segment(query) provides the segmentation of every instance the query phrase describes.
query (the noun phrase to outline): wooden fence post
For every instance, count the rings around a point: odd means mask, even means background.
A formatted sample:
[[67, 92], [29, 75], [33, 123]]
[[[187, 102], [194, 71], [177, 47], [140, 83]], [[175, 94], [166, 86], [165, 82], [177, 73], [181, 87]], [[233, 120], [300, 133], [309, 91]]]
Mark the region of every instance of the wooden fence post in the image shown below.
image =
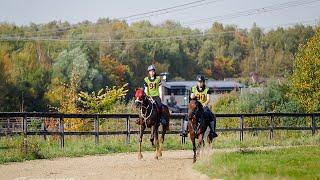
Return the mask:
[[240, 141], [243, 141], [244, 136], [243, 138], [244, 134], [243, 132], [244, 124], [244, 117], [245, 116], [241, 115], [240, 120]]
[[311, 119], [312, 117], [312, 135], [315, 135], [317, 127], [316, 126], [315, 116], [313, 113]]
[[59, 126], [61, 127], [59, 127], [60, 131], [60, 147], [63, 148], [64, 148], [64, 115], [61, 115], [60, 118]]
[[274, 115], [273, 113], [270, 117], [270, 128], [269, 135], [269, 139], [272, 139], [273, 137], [274, 123]]
[[10, 118], [8, 118], [7, 121], [7, 134], [10, 134]]
[[41, 128], [43, 135], [44, 140], [46, 141], [47, 139], [46, 135], [47, 131], [46, 129], [45, 118], [44, 119], [41, 124]]
[[130, 128], [131, 130], [130, 125], [130, 117], [129, 115], [126, 119], [126, 123], [127, 133], [126, 143], [127, 145], [130, 144], [130, 133], [131, 135]]
[[[181, 123], [181, 133], [182, 135], [183, 130], [184, 132], [184, 126], [185, 120], [186, 119], [182, 118]], [[182, 136], [181, 134], [181, 142], [183, 146], [186, 142], [186, 138], [183, 134]]]
[[99, 145], [99, 124], [98, 115], [97, 115], [94, 120], [94, 124], [95, 138], [95, 145]]
[[28, 151], [27, 142], [27, 117], [26, 113], [23, 117], [23, 133], [24, 137], [23, 142], [23, 150], [26, 155]]

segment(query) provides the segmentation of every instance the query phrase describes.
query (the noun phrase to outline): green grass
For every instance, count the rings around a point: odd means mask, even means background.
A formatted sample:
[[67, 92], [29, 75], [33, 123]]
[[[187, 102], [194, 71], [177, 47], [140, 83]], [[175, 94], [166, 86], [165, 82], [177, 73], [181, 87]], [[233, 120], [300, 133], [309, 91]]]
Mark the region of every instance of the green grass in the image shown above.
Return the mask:
[[212, 178], [231, 179], [320, 179], [320, 145], [316, 146], [305, 146], [277, 149], [278, 150], [260, 151], [255, 151], [245, 150], [228, 153], [214, 153], [210, 159], [198, 162], [195, 166], [196, 169]]
[[245, 132], [244, 135], [244, 139], [241, 143], [239, 140], [239, 133], [224, 133], [219, 136], [213, 144], [214, 148], [233, 148], [238, 147], [242, 148], [251, 147], [278, 146], [288, 146], [311, 145], [320, 145], [320, 134], [312, 137], [311, 132], [307, 131], [275, 131], [274, 134], [273, 139], [269, 139], [269, 133], [265, 131], [266, 132], [255, 132], [257, 133]]
[[[125, 136], [100, 136], [100, 143], [97, 147], [94, 143], [94, 136], [65, 136], [65, 148], [61, 149], [59, 145], [59, 140], [51, 137], [50, 136], [46, 142], [41, 136], [29, 136], [27, 140], [28, 142], [28, 153], [26, 154], [22, 151], [23, 136], [3, 137], [0, 138], [0, 164], [10, 162], [17, 162], [36, 159], [49, 159], [59, 157], [74, 157], [87, 155], [104, 154], [127, 152], [136, 152], [138, 147], [138, 137], [132, 135], [130, 144], [126, 145], [125, 140]], [[309, 132], [292, 132], [281, 131], [274, 133], [274, 139], [270, 140], [268, 137], [268, 133], [258, 133], [254, 137], [252, 133], [245, 133], [244, 140], [243, 142], [239, 142], [238, 133], [227, 133], [221, 134], [213, 144], [213, 148], [235, 148], [239, 147], [243, 148], [247, 147], [268, 146], [308, 145], [320, 145], [320, 136], [311, 136]], [[181, 143], [181, 138], [177, 135], [167, 135], [164, 146], [164, 150], [170, 150], [193, 149], [189, 138], [186, 139], [187, 143], [182, 146]], [[149, 135], [144, 135], [143, 151], [154, 151], [149, 141]]]
[[[18, 162], [27, 160], [40, 159], [49, 159], [59, 157], [75, 157], [87, 155], [106, 154], [114, 153], [131, 152], [136, 152], [138, 149], [138, 145], [137, 136], [132, 136], [131, 143], [127, 145], [125, 141], [125, 136], [101, 136], [99, 145], [95, 145], [93, 136], [71, 137], [65, 137], [65, 145], [64, 149], [60, 149], [59, 140], [52, 138], [46, 141], [41, 137], [36, 136], [28, 137], [28, 152], [26, 155], [23, 150], [23, 137], [19, 136], [12, 137], [4, 137], [0, 138], [0, 164], [10, 162]], [[168, 135], [165, 142], [164, 146], [166, 150], [168, 149], [173, 150], [178, 149], [182, 149], [181, 140], [176, 136]], [[148, 134], [144, 139], [143, 146], [143, 151], [152, 151], [155, 149], [151, 147]], [[186, 146], [186, 148], [192, 148], [187, 146]]]

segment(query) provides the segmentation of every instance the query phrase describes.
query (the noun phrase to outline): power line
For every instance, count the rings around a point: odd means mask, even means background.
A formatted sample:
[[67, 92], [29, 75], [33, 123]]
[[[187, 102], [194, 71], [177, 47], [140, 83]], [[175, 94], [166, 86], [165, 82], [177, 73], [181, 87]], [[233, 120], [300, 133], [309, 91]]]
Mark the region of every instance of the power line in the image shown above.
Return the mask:
[[193, 25], [200, 24], [211, 23], [212, 21], [216, 21], [228, 19], [232, 19], [237, 18], [243, 16], [248, 16], [263, 13], [279, 10], [304, 5], [311, 4], [317, 2], [319, 2], [320, 0], [295, 0], [297, 1], [285, 2], [287, 3], [274, 4], [272, 5], [259, 8], [247, 10], [245, 11], [239, 11], [237, 12], [224, 15], [207, 18], [204, 18], [196, 20], [184, 22], [181, 24], [186, 25]]
[[[194, 25], [199, 24], [210, 23], [214, 20], [221, 20], [237, 18], [243, 16], [248, 16], [272, 11], [279, 10], [292, 7], [309, 4], [320, 1], [320, 0], [306, 0], [304, 1], [294, 1], [278, 4], [276, 4], [256, 9], [252, 9], [229, 14], [221, 16], [217, 16], [209, 18], [205, 18], [182, 23], [184, 25]], [[196, 7], [215, 2], [221, 1], [223, 0], [216, 0], [210, 1], [205, 2], [205, 0], [197, 0], [199, 1], [195, 1], [188, 3], [184, 4], [161, 9], [144, 13], [141, 13], [129, 16], [122, 18], [131, 18], [136, 17], [134, 20], [148, 17], [160, 15], [165, 14], [172, 12], [186, 9]], [[60, 28], [41, 31], [29, 32], [25, 32], [27, 33], [31, 33], [32, 36], [35, 33], [40, 34], [38, 33], [51, 32], [64, 32], [64, 31], [76, 28], [82, 25], [83, 24], [79, 24], [70, 27]], [[157, 13], [162, 11], [166, 11], [159, 14], [151, 14], [153, 13]], [[140, 17], [136, 16], [146, 15], [149, 14], [151, 15]], [[180, 9], [176, 9], [174, 8], [179, 8], [180, 6]], [[126, 31], [124, 30], [118, 30], [121, 31]], [[24, 33], [18, 33], [21, 34], [26, 34]], [[13, 35], [18, 35], [16, 34], [10, 34]], [[95, 26], [97, 25], [92, 25]]]
[[132, 20], [130, 21], [137, 20], [145, 18], [154, 17], [152, 16], [157, 16], [170, 13], [172, 12], [176, 12], [188, 9], [197, 7], [210, 4], [213, 3], [219, 2], [220, 1], [224, 1], [222, 0], [212, 0], [214, 1], [210, 1], [195, 5], [187, 7], [185, 7], [177, 9], [170, 10], [163, 12], [153, 14], [139, 17], [133, 19], [129, 19]]
[[[160, 9], [152, 11], [141, 13], [136, 14], [127, 16], [126, 17], [116, 18], [114, 19], [125, 20], [135, 20], [153, 16], [159, 16], [157, 15], [167, 14], [173, 12], [179, 11], [192, 8], [197, 7], [208, 4], [220, 1], [224, 1], [222, 0], [214, 0], [210, 1], [206, 0], [196, 0], [198, 1], [194, 1], [187, 3], [178, 5]], [[69, 27], [59, 28], [47, 30], [31, 32], [25, 32], [28, 33], [35, 34], [35, 33], [52, 32], [63, 32], [72, 29], [77, 28], [77, 27], [82, 25], [83, 24], [79, 24]], [[15, 33], [11, 34], [6, 34], [9, 35], [17, 35], [26, 34], [24, 33]], [[141, 16], [143, 17], [138, 17]]]
[[[102, 42], [110, 44], [128, 43], [135, 42], [157, 41], [168, 40], [186, 39], [187, 38], [210, 37], [225, 34], [230, 34], [243, 31], [244, 30], [238, 29], [237, 30], [214, 33], [198, 33], [190, 35], [180, 35], [161, 37], [144, 38], [132, 39], [115, 40], [99, 39], [61, 39], [49, 38], [29, 37], [0, 37], [0, 41], [46, 41], [65, 42]], [[317, 22], [315, 21], [319, 21], [320, 17], [316, 19], [303, 21], [292, 23], [282, 24], [286, 26], [312, 22], [312, 24], [316, 24]], [[273, 28], [278, 27], [283, 25], [277, 25], [275, 26], [271, 26], [261, 27], [264, 28]]]
[[151, 11], [142, 13], [140, 13], [128, 16], [120, 18], [117, 19], [129, 19], [134, 17], [141, 16], [149, 14], [152, 14], [164, 11], [166, 11], [178, 8], [187, 6], [199, 3], [206, 1], [207, 0], [199, 0], [195, 1], [179, 5], [174, 6], [161, 9]]

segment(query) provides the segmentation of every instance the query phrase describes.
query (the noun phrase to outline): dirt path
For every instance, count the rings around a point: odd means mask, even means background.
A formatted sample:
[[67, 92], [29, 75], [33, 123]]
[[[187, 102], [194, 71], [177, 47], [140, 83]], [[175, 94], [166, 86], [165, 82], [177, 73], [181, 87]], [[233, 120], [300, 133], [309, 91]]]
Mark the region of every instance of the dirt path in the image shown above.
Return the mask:
[[143, 152], [144, 160], [137, 160], [137, 153], [127, 153], [107, 155], [91, 156], [72, 158], [59, 158], [51, 160], [34, 160], [21, 163], [11, 163], [3, 165], [0, 165], [0, 179], [127, 179], [159, 179], [163, 180], [176, 179], [190, 180], [199, 179], [208, 179], [207, 177], [192, 169], [192, 151], [163, 151], [163, 157], [159, 160], [154, 160], [154, 152]]
[[[193, 151], [163, 151], [163, 157], [159, 160], [154, 160], [154, 152], [144, 152], [143, 155], [144, 156], [143, 160], [138, 160], [137, 153], [126, 153], [106, 155], [89, 156], [73, 158], [58, 158], [51, 160], [35, 160], [19, 163], [11, 163], [0, 165], [0, 180], [5, 179], [58, 179], [62, 180], [91, 179], [97, 180], [100, 179], [126, 179], [146, 179], [150, 180], [155, 179], [163, 180], [180, 179], [185, 180], [204, 179], [208, 179], [208, 177], [192, 169], [192, 161]], [[200, 159], [207, 159], [211, 153], [220, 152], [230, 152], [240, 150], [237, 148], [227, 149], [203, 150]], [[270, 146], [272, 147], [250, 148], [248, 149], [263, 150], [268, 150], [273, 149], [294, 147], [296, 146]]]

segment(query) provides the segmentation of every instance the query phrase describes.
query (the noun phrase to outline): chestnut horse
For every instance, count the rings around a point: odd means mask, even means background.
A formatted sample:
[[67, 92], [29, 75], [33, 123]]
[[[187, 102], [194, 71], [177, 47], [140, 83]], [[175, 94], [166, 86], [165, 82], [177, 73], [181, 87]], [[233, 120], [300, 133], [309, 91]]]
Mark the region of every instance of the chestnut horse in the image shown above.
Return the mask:
[[[204, 136], [205, 132], [209, 125], [209, 123], [208, 119], [205, 119], [204, 116], [203, 112], [203, 108], [200, 102], [196, 100], [191, 100], [188, 105], [188, 115], [187, 113], [188, 119], [188, 129], [193, 146], [193, 150], [194, 154], [193, 159], [194, 164], [196, 162], [196, 158], [200, 153], [200, 148], [203, 147], [204, 143]], [[213, 139], [209, 134], [208, 137], [208, 144], [211, 144]], [[198, 146], [196, 146], [196, 138], [198, 138]], [[201, 121], [201, 118], [203, 122], [199, 122]]]
[[[142, 151], [142, 146], [141, 148], [144, 131], [146, 127], [151, 128], [151, 133], [150, 142], [151, 140], [152, 145], [156, 150], [156, 154], [155, 159], [157, 159], [162, 156], [162, 148], [166, 131], [169, 130], [169, 119], [170, 113], [168, 107], [164, 105], [159, 105], [162, 107], [158, 107], [156, 103], [149, 97], [147, 97], [145, 93], [143, 88], [137, 88], [135, 92], [135, 102], [137, 106], [139, 109], [139, 119], [137, 119], [137, 123], [140, 127], [139, 146], [139, 151], [138, 158], [141, 159], [143, 158], [141, 151]], [[163, 116], [167, 121], [167, 122], [164, 126], [160, 121], [160, 112], [159, 108], [162, 108], [162, 112]], [[158, 139], [159, 131], [158, 133], [160, 124], [162, 126], [162, 130], [160, 140], [160, 144], [159, 141], [159, 137]]]

